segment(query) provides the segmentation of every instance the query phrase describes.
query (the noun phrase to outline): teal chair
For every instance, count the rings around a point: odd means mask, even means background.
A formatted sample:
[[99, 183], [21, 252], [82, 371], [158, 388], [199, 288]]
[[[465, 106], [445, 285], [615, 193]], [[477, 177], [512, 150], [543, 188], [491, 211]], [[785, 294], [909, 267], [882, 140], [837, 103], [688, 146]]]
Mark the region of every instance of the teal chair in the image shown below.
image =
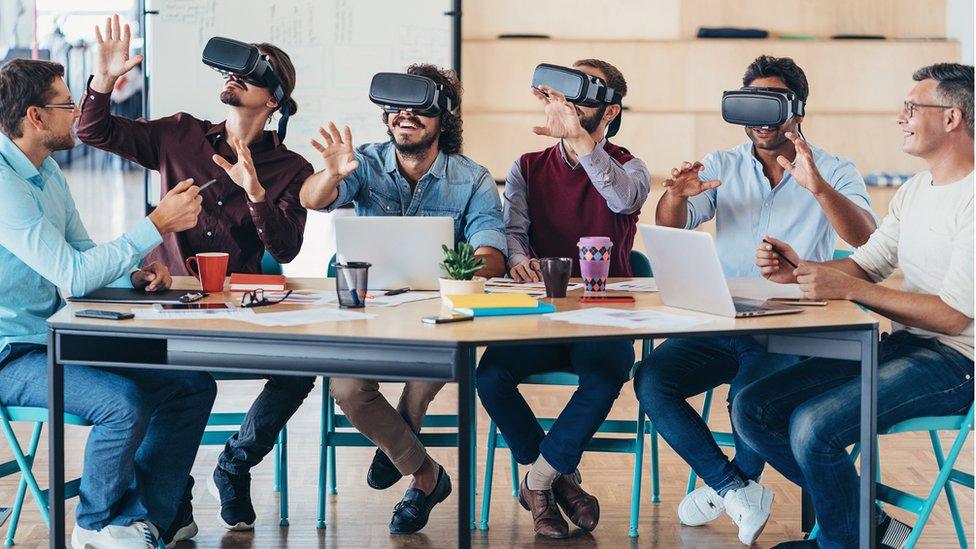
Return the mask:
[[[734, 441], [732, 433], [724, 432], [712, 431], [712, 434], [718, 446], [722, 448], [734, 448]], [[709, 390], [704, 393], [704, 399], [701, 412], [702, 418], [707, 424], [710, 413], [710, 409], [712, 401], [712, 390]], [[697, 474], [691, 469], [686, 489], [686, 494], [690, 493], [696, 488], [697, 480]], [[832, 258], [834, 260], [843, 259], [852, 255], [853, 251], [849, 250], [835, 249]], [[880, 475], [880, 468], [878, 470]]]
[[[337, 495], [336, 472], [337, 468], [336, 447], [372, 447], [376, 446], [367, 438], [356, 430], [346, 416], [337, 412], [335, 402], [329, 393], [330, 381], [328, 377], [323, 377], [322, 390], [322, 427], [320, 455], [317, 528], [322, 529], [326, 528], [325, 517], [327, 509], [326, 492], [330, 495]], [[456, 432], [422, 432], [418, 437], [425, 447], [458, 447], [458, 437]], [[457, 430], [459, 427], [457, 414], [428, 414], [422, 423], [423, 428], [444, 428]], [[472, 519], [471, 528], [475, 529], [475, 500], [477, 476], [474, 464], [472, 464], [470, 491], [470, 515]], [[476, 414], [473, 414], [471, 428], [472, 432], [470, 454], [473, 461], [476, 454]], [[334, 279], [336, 258], [333, 254], [328, 265], [327, 276]]]
[[[31, 492], [45, 525], [50, 528], [50, 518], [47, 498], [48, 490], [41, 490], [32, 469], [43, 426], [48, 419], [48, 412], [47, 408], [29, 407], [5, 407], [0, 404], [0, 426], [15, 460], [0, 464], [0, 478], [20, 473], [20, 480], [17, 493], [5, 537], [5, 546], [13, 546], [18, 524], [25, 500], [27, 489]], [[27, 452], [25, 453], [12, 427], [12, 422], [30, 422], [34, 424]], [[64, 413], [64, 424], [86, 427], [92, 426], [90, 422], [78, 416]], [[65, 483], [65, 499], [79, 495], [80, 478]]]
[[[928, 432], [929, 434], [938, 471], [936, 478], [926, 497], [922, 498], [883, 484], [879, 481], [876, 488], [878, 500], [911, 512], [918, 516], [916, 523], [904, 546], [907, 549], [915, 547], [942, 491], [945, 493], [959, 543], [960, 548], [969, 548], [963, 520], [959, 511], [952, 484], [956, 483], [974, 489], [974, 476], [954, 468], [956, 462], [973, 426], [974, 418], [974, 409], [972, 405], [966, 415], [952, 416], [920, 417], [901, 422], [879, 434], [886, 435], [911, 432]], [[945, 456], [938, 434], [939, 431], [959, 431], [947, 456]], [[859, 448], [856, 443], [851, 453], [851, 459], [856, 460], [859, 454]], [[815, 538], [819, 532], [819, 526], [815, 526], [810, 534], [810, 538]]]
[[[277, 439], [274, 449], [274, 491], [279, 493], [279, 526], [288, 526], [288, 485], [287, 462], [287, 427], [283, 427]], [[246, 417], [246, 413], [236, 412], [212, 412], [208, 420], [206, 429], [201, 441], [201, 446], [222, 446], [236, 433]], [[263, 274], [273, 274], [280, 275], [283, 271], [281, 265], [269, 254], [265, 252], [262, 258], [261, 267]], [[220, 381], [247, 380], [261, 380], [265, 378], [259, 376], [244, 374], [211, 373], [215, 380]]]
[[[652, 502], [660, 502], [657, 432], [639, 408], [636, 420], [605, 420], [597, 432], [604, 434], [627, 434], [633, 436], [617, 437], [594, 436], [587, 446], [586, 451], [633, 454], [635, 459], [632, 486], [629, 537], [638, 537], [640, 497], [643, 467], [644, 436], [649, 433], [651, 440]], [[481, 514], [479, 529], [487, 531], [490, 509], [495, 449], [509, 447], [503, 437], [498, 437], [497, 425], [492, 420], [488, 431], [486, 465]], [[566, 372], [549, 372], [526, 377], [521, 384], [569, 386], [578, 386], [579, 380], [577, 374]], [[636, 250], [631, 252], [632, 271], [635, 277], [653, 277], [650, 261], [643, 253]], [[513, 497], [518, 497], [520, 478], [518, 463], [510, 456], [513, 492]], [[642, 359], [648, 356], [653, 347], [653, 340], [642, 340]], [[539, 418], [540, 425], [547, 430], [553, 425], [555, 418]]]

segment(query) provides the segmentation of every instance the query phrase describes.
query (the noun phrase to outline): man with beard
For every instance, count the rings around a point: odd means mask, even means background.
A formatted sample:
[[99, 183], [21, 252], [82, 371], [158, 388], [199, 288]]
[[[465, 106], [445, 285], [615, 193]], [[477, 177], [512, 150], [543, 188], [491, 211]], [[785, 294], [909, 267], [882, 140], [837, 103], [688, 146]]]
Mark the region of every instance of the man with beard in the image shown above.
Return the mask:
[[[850, 161], [830, 154], [806, 142], [799, 130], [803, 118], [794, 116], [778, 127], [744, 128], [750, 141], [730, 150], [712, 152], [700, 163], [684, 163], [664, 184], [667, 190], [657, 206], [656, 224], [692, 230], [715, 216], [718, 251], [726, 277], [757, 277], [761, 275], [753, 262], [756, 243], [766, 234], [793, 243], [802, 256], [821, 261], [830, 259], [838, 236], [854, 247], [864, 244], [876, 226], [863, 180]], [[635, 373], [635, 390], [640, 404], [665, 439], [706, 484], [686, 496], [677, 508], [681, 524], [698, 527], [717, 518], [724, 510], [739, 527], [739, 540], [748, 546], [758, 536], [769, 517], [773, 493], [758, 483], [764, 462], [735, 432], [735, 459], [730, 461], [721, 451], [700, 415], [685, 400], [724, 383], [730, 384], [728, 400], [730, 407], [738, 391], [752, 382], [797, 362], [800, 357], [767, 353], [754, 338], [747, 337], [671, 338], [656, 348]], [[808, 95], [807, 77], [792, 59], [760, 56], [748, 67], [742, 80], [744, 86], [787, 89], [805, 102]]]
[[[329, 130], [319, 129], [324, 143], [313, 140], [313, 145], [322, 154], [324, 169], [310, 178], [301, 189], [302, 206], [328, 212], [352, 202], [359, 216], [452, 216], [455, 221], [455, 242], [468, 242], [487, 265], [476, 274], [487, 277], [504, 275], [505, 235], [497, 186], [486, 169], [460, 153], [462, 126], [460, 113], [461, 85], [454, 73], [426, 64], [410, 65], [406, 74], [427, 77], [440, 86], [454, 107], [435, 117], [416, 115], [410, 108], [381, 115], [391, 140], [354, 147], [348, 126], [341, 131], [330, 121]], [[396, 409], [383, 397], [375, 380], [336, 378], [331, 380], [331, 394], [354, 426], [378, 446], [367, 476], [367, 485], [380, 490], [388, 488], [407, 475], [414, 477], [401, 502], [396, 505], [389, 529], [395, 534], [416, 532], [426, 525], [431, 509], [449, 495], [452, 485], [442, 466], [431, 458], [417, 437], [428, 406], [444, 384], [418, 381], [406, 382]]]
[[[168, 234], [194, 227], [202, 205], [198, 189], [190, 179], [177, 183], [161, 200], [156, 210], [114, 241], [96, 246], [88, 236], [58, 164], [49, 156], [55, 151], [73, 148], [72, 125], [79, 112], [63, 79], [63, 66], [46, 61], [16, 59], [0, 67], [0, 274], [0, 402], [6, 406], [46, 407], [48, 402], [48, 359], [46, 319], [64, 305], [58, 290], [77, 297], [116, 281], [149, 291], [167, 290], [173, 280], [165, 266], [155, 261], [138, 270], [132, 268]], [[210, 375], [196, 372], [102, 369], [84, 366], [64, 368], [64, 409], [93, 423], [85, 450], [83, 472], [71, 546], [76, 549], [87, 547], [140, 548], [155, 547], [159, 532], [172, 524], [217, 390]]]
[[[218, 99], [228, 107], [226, 120], [217, 124], [182, 113], [149, 121], [144, 119], [134, 120], [110, 115], [110, 94], [118, 80], [142, 60], [142, 56], [129, 57], [130, 26], [121, 26], [117, 15], [107, 20], [104, 35], [96, 27], [96, 72], [89, 81], [78, 124], [78, 136], [84, 143], [119, 155], [161, 174], [162, 194], [168, 192], [172, 181], [190, 177], [201, 183], [215, 178], [217, 182], [201, 193], [204, 199], [199, 223], [193, 229], [165, 238], [162, 246], [149, 257], [167, 265], [174, 274], [187, 275], [184, 259], [202, 252], [228, 252], [228, 272], [261, 273], [261, 259], [266, 251], [282, 264], [293, 259], [301, 249], [306, 215], [298, 196], [302, 183], [314, 172], [312, 167], [302, 156], [287, 149], [280, 141], [277, 132], [264, 129], [273, 114], [281, 108], [269, 90], [235, 76], [227, 77]], [[280, 431], [313, 387], [314, 377], [270, 376], [264, 389], [253, 404], [239, 432], [228, 441], [212, 477], [211, 491], [218, 491], [221, 502], [220, 520], [225, 529], [240, 530], [252, 529], [256, 516], [250, 498], [250, 470], [270, 452]], [[255, 45], [268, 60], [281, 81], [290, 113], [298, 111], [292, 95], [297, 78], [289, 55], [272, 45], [264, 43]], [[181, 511], [181, 522], [192, 523], [189, 487]]]
[[[494, 419], [518, 463], [532, 466], [520, 485], [519, 502], [532, 513], [536, 534], [552, 538], [565, 538], [569, 527], [559, 510], [560, 506], [575, 525], [591, 532], [599, 521], [599, 502], [581, 488], [578, 466], [585, 448], [607, 416], [634, 364], [634, 345], [629, 339], [620, 341], [523, 347], [488, 347], [476, 372], [480, 398], [488, 413]], [[631, 276], [630, 256], [640, 209], [649, 194], [650, 178], [646, 165], [623, 148], [609, 143], [606, 129], [622, 111], [619, 103], [588, 107], [568, 103], [564, 95], [546, 85], [531, 91], [545, 107], [546, 125], [533, 128], [534, 133], [558, 139], [557, 143], [543, 151], [525, 154], [513, 164], [506, 181], [504, 214], [507, 227], [510, 275], [518, 281], [538, 281], [541, 275], [532, 267], [536, 257], [576, 257], [579, 237], [590, 235], [609, 236], [613, 242], [609, 276]], [[519, 383], [528, 376], [551, 371], [568, 371], [578, 374], [580, 385], [547, 434], [518, 390]], [[578, 60], [572, 67], [600, 80], [624, 97], [628, 89], [619, 69], [601, 59]], [[574, 273], [579, 274], [578, 261], [573, 261]]]

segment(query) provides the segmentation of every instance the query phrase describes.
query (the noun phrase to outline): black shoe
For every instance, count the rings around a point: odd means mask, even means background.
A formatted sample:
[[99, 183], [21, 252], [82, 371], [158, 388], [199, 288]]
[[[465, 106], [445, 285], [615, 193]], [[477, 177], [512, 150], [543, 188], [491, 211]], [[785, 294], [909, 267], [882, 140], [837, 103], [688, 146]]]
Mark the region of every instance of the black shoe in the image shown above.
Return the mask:
[[174, 520], [168, 530], [162, 533], [161, 537], [167, 549], [173, 548], [179, 541], [188, 540], [194, 537], [199, 531], [193, 517], [191, 499], [192, 501], [192, 489], [194, 485], [194, 478], [191, 476], [188, 481]]
[[385, 453], [378, 448], [375, 453], [370, 467], [367, 474], [367, 484], [371, 487], [377, 490], [384, 490], [392, 486], [400, 480], [403, 476]]
[[250, 473], [234, 475], [217, 466], [208, 483], [208, 491], [220, 501], [219, 521], [224, 528], [237, 531], [253, 529], [256, 516], [250, 497]]
[[451, 492], [451, 482], [443, 467], [440, 467], [436, 484], [429, 496], [419, 489], [409, 488], [402, 499], [395, 507], [389, 529], [391, 534], [405, 534], [417, 532], [423, 528], [428, 521], [430, 512], [435, 505], [445, 500]]

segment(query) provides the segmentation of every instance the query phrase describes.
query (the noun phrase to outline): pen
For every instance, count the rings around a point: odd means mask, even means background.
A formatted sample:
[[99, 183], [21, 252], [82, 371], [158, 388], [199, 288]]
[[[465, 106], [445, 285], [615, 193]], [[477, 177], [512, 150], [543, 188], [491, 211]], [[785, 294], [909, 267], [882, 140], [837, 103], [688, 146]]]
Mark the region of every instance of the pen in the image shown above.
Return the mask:
[[411, 288], [407, 287], [403, 287], [403, 288], [394, 289], [386, 292], [382, 295], [386, 296], [393, 296], [398, 295], [409, 292]]
[[773, 252], [774, 252], [787, 262], [789, 265], [795, 269], [799, 267], [794, 262], [787, 258], [785, 254], [776, 248], [772, 243], [765, 239], [761, 240], [767, 244], [771, 246]]
[[213, 184], [218, 180], [215, 179], [211, 179], [211, 180], [205, 183], [198, 188], [198, 191], [201, 192]]

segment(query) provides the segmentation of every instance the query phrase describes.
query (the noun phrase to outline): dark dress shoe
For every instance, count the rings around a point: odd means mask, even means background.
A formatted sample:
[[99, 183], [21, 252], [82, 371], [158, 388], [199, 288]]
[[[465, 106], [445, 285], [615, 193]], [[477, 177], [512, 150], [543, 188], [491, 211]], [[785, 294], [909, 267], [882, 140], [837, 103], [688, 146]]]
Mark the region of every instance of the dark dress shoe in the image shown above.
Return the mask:
[[432, 491], [429, 495], [416, 488], [409, 488], [402, 499], [395, 507], [389, 529], [391, 534], [405, 534], [414, 533], [420, 530], [427, 524], [430, 513], [434, 506], [447, 498], [452, 491], [450, 479], [442, 467], [440, 467], [436, 484]]
[[568, 537], [568, 525], [557, 507], [553, 490], [530, 490], [527, 486], [527, 473], [521, 482], [519, 494], [519, 502], [521, 506], [532, 513], [534, 527], [536, 534], [549, 538], [559, 539]]
[[557, 503], [573, 524], [586, 531], [593, 531], [599, 522], [600, 514], [600, 507], [597, 499], [583, 490], [580, 485], [581, 479], [577, 471], [568, 475], [561, 475], [553, 482], [552, 489]]
[[377, 449], [375, 453], [370, 467], [367, 474], [367, 484], [371, 487], [377, 490], [384, 490], [396, 484], [402, 477], [402, 475], [389, 458], [382, 450]]

